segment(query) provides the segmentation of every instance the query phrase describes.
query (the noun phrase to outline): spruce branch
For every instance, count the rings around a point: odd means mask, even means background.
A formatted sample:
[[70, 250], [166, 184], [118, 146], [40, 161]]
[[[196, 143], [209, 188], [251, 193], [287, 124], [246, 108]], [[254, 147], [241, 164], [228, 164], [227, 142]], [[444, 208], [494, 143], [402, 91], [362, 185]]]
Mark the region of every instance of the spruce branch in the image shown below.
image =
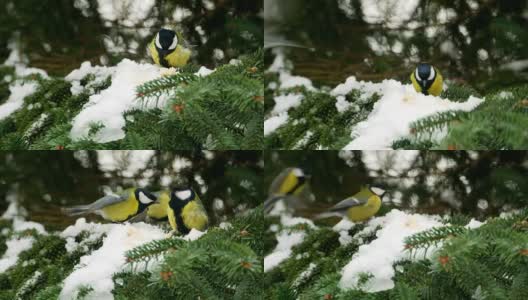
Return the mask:
[[462, 226], [445, 226], [443, 227], [438, 227], [422, 232], [410, 236], [405, 239], [405, 248], [411, 252], [416, 249], [423, 248], [428, 249], [429, 247], [437, 245], [440, 242], [450, 237], [460, 235], [468, 230]]

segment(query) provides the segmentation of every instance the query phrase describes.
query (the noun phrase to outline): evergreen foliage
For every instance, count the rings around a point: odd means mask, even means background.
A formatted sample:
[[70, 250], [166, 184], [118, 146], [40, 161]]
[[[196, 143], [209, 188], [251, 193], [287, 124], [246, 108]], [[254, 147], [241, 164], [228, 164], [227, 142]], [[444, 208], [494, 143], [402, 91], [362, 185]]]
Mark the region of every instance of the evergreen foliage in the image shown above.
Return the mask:
[[[22, 108], [0, 121], [0, 149], [13, 150], [39, 149], [43, 150], [84, 149], [261, 149], [263, 142], [262, 132], [263, 100], [263, 55], [261, 50], [242, 58], [240, 63], [221, 66], [212, 74], [206, 77], [195, 76], [196, 67], [191, 65], [184, 68], [181, 74], [161, 78], [138, 87], [138, 101], [157, 101], [161, 96], [170, 99], [168, 106], [161, 109], [138, 109], [125, 112], [126, 124], [124, 128], [126, 136], [122, 140], [101, 144], [94, 141], [94, 137], [105, 125], [95, 123], [87, 136], [74, 142], [69, 135], [73, 118], [78, 114], [91, 95], [96, 94], [109, 87], [111, 83], [110, 77], [105, 80], [97, 80], [93, 74], [89, 74], [81, 81], [84, 91], [77, 96], [70, 93], [71, 83], [59, 78], [44, 79], [38, 76], [30, 76], [26, 78], [13, 78], [37, 83], [39, 87], [36, 92], [25, 99]], [[9, 95], [8, 85], [2, 84], [0, 88], [0, 95], [5, 95], [0, 101], [4, 101]], [[11, 72], [9, 68], [3, 68], [0, 72]]]
[[[271, 299], [503, 299], [525, 299], [528, 294], [526, 270], [528, 266], [528, 227], [527, 222], [528, 209], [508, 217], [498, 218], [489, 217], [481, 227], [471, 229], [454, 225], [436, 228], [409, 237], [406, 241], [409, 258], [396, 262], [393, 266], [396, 270], [394, 278], [395, 288], [374, 293], [367, 293], [357, 289], [343, 290], [338, 285], [343, 267], [352, 259], [359, 246], [367, 244], [376, 238], [376, 230], [359, 238], [356, 234], [362, 229], [361, 225], [350, 230], [348, 234], [354, 238], [349, 244], [343, 245], [338, 242], [338, 234], [326, 227], [301, 229], [307, 234], [303, 242], [293, 248], [292, 255], [278, 266], [265, 274], [266, 298]], [[433, 254], [431, 259], [425, 259], [423, 251], [418, 254], [418, 250], [426, 250], [433, 245], [440, 247]], [[310, 264], [315, 265], [310, 273], [304, 273]], [[371, 275], [365, 273], [365, 280]], [[445, 222], [450, 223], [449, 217]], [[455, 217], [454, 224], [458, 222]]]
[[[198, 299], [253, 299], [260, 296], [262, 287], [262, 235], [264, 223], [262, 208], [255, 208], [229, 220], [229, 224], [220, 228], [214, 227], [197, 240], [189, 241], [174, 237], [152, 242], [135, 248], [126, 254], [131, 267], [113, 276], [115, 287], [113, 292], [115, 299]], [[55, 233], [43, 235], [30, 230], [20, 233], [9, 232], [4, 238], [9, 239], [15, 235], [35, 237], [35, 241], [32, 248], [21, 253], [16, 265], [0, 275], [0, 299], [57, 299], [62, 289], [62, 282], [79, 262], [79, 258], [101, 248], [104, 236], [91, 236], [96, 233], [84, 231], [78, 234], [74, 239], [80, 245], [69, 253], [65, 248], [66, 240]], [[88, 296], [93, 289], [89, 286], [84, 286], [79, 292], [78, 299]], [[10, 222], [2, 220], [2, 228], [9, 228]], [[6, 247], [3, 235], [0, 245]], [[149, 263], [157, 265], [148, 269]]]
[[[472, 149], [484, 150], [489, 149], [525, 149], [528, 145], [528, 136], [525, 129], [528, 125], [528, 86], [522, 85], [504, 89], [485, 95], [485, 102], [471, 112], [449, 111], [433, 115], [414, 122], [407, 137], [394, 141], [392, 145], [393, 149], [443, 150]], [[339, 113], [336, 107], [337, 100], [324, 89], [317, 91], [309, 91], [303, 87], [273, 90], [267, 86], [265, 94], [265, 107], [268, 114], [275, 105], [274, 97], [295, 94], [302, 95], [303, 99], [300, 105], [288, 110], [288, 122], [265, 137], [265, 147], [269, 149], [341, 149], [352, 141], [351, 133], [355, 125], [367, 119], [379, 97], [377, 93], [365, 100], [360, 91], [354, 90], [345, 97], [350, 106], [345, 110]], [[457, 102], [464, 102], [471, 96], [480, 96], [475, 90], [468, 86], [450, 85], [441, 96]], [[444, 130], [448, 135], [438, 140], [438, 134]], [[266, 80], [276, 80], [276, 76], [267, 75]]]
[[[28, 230], [21, 232], [14, 232], [10, 230], [1, 243], [5, 248], [5, 240], [18, 236], [21, 237], [33, 237], [35, 241], [30, 249], [22, 252], [19, 256], [17, 264], [0, 275], [0, 299], [4, 300], [13, 299], [57, 299], [60, 292], [62, 282], [73, 270], [74, 266], [78, 264], [81, 257], [97, 249], [101, 246], [103, 237], [99, 237], [91, 241], [85, 243], [80, 247], [71, 252], [66, 251], [65, 245], [66, 240], [55, 234], [40, 234], [33, 230]], [[89, 237], [88, 232], [82, 232], [75, 238], [79, 242]], [[10, 222], [3, 219], [2, 222]]]

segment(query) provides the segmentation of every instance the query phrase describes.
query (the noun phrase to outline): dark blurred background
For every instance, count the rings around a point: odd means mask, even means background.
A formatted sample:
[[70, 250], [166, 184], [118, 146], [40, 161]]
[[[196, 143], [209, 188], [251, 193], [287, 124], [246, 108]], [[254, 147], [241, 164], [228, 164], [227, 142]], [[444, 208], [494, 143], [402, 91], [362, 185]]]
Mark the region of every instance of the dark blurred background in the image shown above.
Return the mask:
[[[423, 61], [432, 63], [440, 69], [444, 76], [457, 83], [470, 85], [482, 92], [522, 84], [528, 82], [528, 6], [527, 0], [411, 0], [407, 1], [393, 0], [292, 0], [288, 1], [265, 0], [265, 47], [278, 43], [292, 43], [303, 47], [288, 47], [288, 56], [293, 62], [295, 73], [309, 78], [320, 84], [334, 86], [353, 74], [362, 80], [378, 81], [391, 78], [409, 82], [409, 75], [416, 64]], [[268, 64], [273, 60], [269, 51], [266, 59]]]
[[[70, 218], [61, 214], [59, 207], [90, 203], [105, 195], [105, 189], [117, 192], [119, 188], [142, 187], [155, 191], [180, 184], [190, 184], [200, 197], [209, 214], [213, 225], [229, 219], [234, 215], [259, 205], [264, 197], [264, 190], [262, 186], [263, 160], [261, 151], [193, 151], [166, 152], [143, 151], [31, 151], [7, 152], [0, 152], [0, 215], [6, 210], [9, 204], [6, 198], [13, 198], [28, 211], [28, 219], [39, 222], [50, 228], [60, 229], [75, 222], [75, 218]], [[103, 221], [97, 216], [89, 216], [93, 220]]]
[[397, 208], [424, 213], [446, 215], [462, 214], [477, 217], [496, 216], [505, 211], [528, 207], [528, 151], [301, 151], [266, 151], [265, 156], [266, 167], [263, 186], [268, 187], [275, 176], [284, 168], [294, 166], [300, 167], [312, 176], [310, 182], [316, 201], [308, 205], [311, 209], [295, 212], [300, 215], [309, 216], [322, 210], [356, 193], [362, 184], [366, 184], [383, 189], [386, 193], [383, 197], [385, 209]]
[[129, 58], [134, 60], [147, 59], [146, 47], [158, 30], [163, 26], [179, 26], [183, 31], [188, 42], [192, 45], [195, 52], [194, 62], [211, 68], [246, 53], [262, 48], [263, 34], [263, 0], [147, 0], [143, 1], [127, 0], [63, 0], [49, 1], [27, 0], [4, 0], [0, 6], [0, 62], [4, 61], [10, 53], [9, 44], [13, 42], [17, 43], [23, 55], [28, 58], [30, 66], [45, 69], [50, 75], [64, 75], [77, 68], [85, 61], [91, 61], [94, 65], [107, 64], [112, 65], [124, 58]]

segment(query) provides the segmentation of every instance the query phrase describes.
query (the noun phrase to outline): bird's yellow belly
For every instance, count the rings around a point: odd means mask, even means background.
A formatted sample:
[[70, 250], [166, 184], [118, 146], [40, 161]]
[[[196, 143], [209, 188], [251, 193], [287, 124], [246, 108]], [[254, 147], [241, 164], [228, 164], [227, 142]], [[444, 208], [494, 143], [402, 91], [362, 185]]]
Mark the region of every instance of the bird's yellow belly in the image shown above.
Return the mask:
[[129, 197], [129, 199], [120, 203], [114, 204], [101, 209], [103, 217], [108, 220], [115, 222], [122, 222], [127, 220], [131, 217], [137, 214], [138, 210], [138, 203], [133, 198]]
[[183, 221], [186, 227], [190, 229], [194, 228], [198, 230], [203, 231], [207, 228], [208, 223], [208, 219], [207, 215], [202, 206], [195, 201], [192, 201], [184, 207], [182, 211], [182, 215]]
[[164, 192], [160, 194], [159, 199], [158, 199], [160, 203], [158, 204], [153, 204], [148, 207], [147, 215], [151, 218], [156, 219], [162, 219], [167, 218], [167, 210], [169, 201], [169, 197], [168, 193]]

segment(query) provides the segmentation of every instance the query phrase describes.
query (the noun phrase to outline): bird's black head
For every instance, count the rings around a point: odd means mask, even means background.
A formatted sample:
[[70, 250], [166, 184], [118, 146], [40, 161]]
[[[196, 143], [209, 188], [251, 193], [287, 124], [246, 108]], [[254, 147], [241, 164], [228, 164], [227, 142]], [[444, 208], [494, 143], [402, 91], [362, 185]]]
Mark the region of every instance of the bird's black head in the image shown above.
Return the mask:
[[141, 211], [150, 205], [155, 204], [153, 203], [158, 203], [157, 198], [157, 197], [148, 191], [140, 188], [137, 188], [134, 192], [136, 198], [139, 204], [140, 208]]
[[175, 211], [179, 211], [190, 201], [194, 199], [195, 195], [194, 191], [189, 187], [176, 187], [171, 190], [171, 194], [169, 203], [170, 207], [174, 209]]
[[178, 44], [178, 37], [175, 31], [167, 29], [161, 29], [157, 34], [155, 43], [157, 48], [161, 50], [165, 50], [170, 51], [175, 50]]
[[430, 64], [422, 63], [421, 62], [416, 69], [415, 76], [418, 82], [421, 82], [434, 81], [435, 77], [436, 77], [436, 73], [434, 69]]

